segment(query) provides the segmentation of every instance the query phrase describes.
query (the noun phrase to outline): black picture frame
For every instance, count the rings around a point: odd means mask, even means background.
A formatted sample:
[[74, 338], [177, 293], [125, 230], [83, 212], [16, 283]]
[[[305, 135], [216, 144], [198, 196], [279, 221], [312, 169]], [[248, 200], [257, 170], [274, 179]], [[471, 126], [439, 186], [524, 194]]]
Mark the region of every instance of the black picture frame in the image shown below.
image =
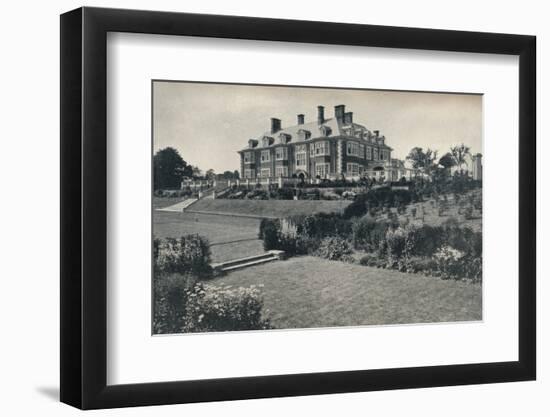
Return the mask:
[[[61, 401], [82, 409], [90, 409], [335, 393], [533, 380], [536, 376], [536, 222], [536, 38], [532, 36], [303, 21], [83, 7], [61, 15], [61, 310]], [[107, 366], [106, 258], [107, 230], [107, 96], [106, 49], [108, 32], [120, 32], [328, 44], [517, 55], [519, 59], [519, 294], [519, 361], [504, 362], [302, 374], [265, 376], [107, 386]]]

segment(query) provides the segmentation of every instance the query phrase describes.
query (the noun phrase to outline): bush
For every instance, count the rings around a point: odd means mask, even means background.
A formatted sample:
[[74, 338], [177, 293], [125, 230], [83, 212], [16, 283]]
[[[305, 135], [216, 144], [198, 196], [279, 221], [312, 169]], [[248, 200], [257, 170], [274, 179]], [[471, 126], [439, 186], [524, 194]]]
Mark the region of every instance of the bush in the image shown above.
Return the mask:
[[153, 333], [155, 334], [180, 332], [182, 330], [184, 317], [186, 312], [188, 297], [188, 290], [193, 288], [196, 282], [196, 278], [190, 275], [168, 274], [157, 273], [154, 277], [153, 321]]
[[374, 207], [385, 208], [386, 210], [392, 207], [405, 207], [413, 201], [416, 201], [418, 197], [416, 196], [415, 192], [408, 190], [393, 190], [388, 187], [380, 187], [382, 188], [372, 189], [365, 193], [357, 195], [354, 201], [346, 207], [343, 214], [344, 218], [360, 217], [367, 213], [367, 211]]
[[169, 273], [190, 274], [200, 278], [209, 278], [212, 274], [212, 269], [210, 266], [210, 250], [208, 240], [196, 234], [190, 234], [177, 239], [172, 238], [160, 239], [155, 239], [153, 245], [154, 267], [155, 273]]
[[374, 254], [368, 253], [361, 257], [362, 258], [358, 261], [361, 265], [379, 268], [382, 268], [386, 266], [386, 262], [385, 258], [382, 257]]
[[365, 216], [353, 222], [353, 243], [355, 248], [365, 250], [371, 252], [378, 250], [381, 241], [385, 240], [386, 231], [394, 225], [387, 222], [378, 222], [369, 216]]
[[315, 254], [315, 255], [325, 259], [332, 260], [339, 260], [352, 262], [354, 260], [351, 256], [353, 252], [351, 244], [346, 240], [336, 236], [331, 237], [327, 237], [322, 240]]
[[275, 193], [275, 198], [279, 199], [280, 200], [293, 200], [294, 196], [294, 192], [293, 189], [289, 188], [281, 187], [283, 188], [278, 188]]
[[479, 284], [482, 280], [482, 258], [476, 258], [469, 256], [463, 252], [449, 246], [445, 245], [435, 254], [434, 258], [436, 262], [437, 268], [442, 278], [451, 279], [457, 279], [468, 280]]
[[259, 239], [263, 239], [264, 250], [269, 251], [267, 250], [278, 249], [278, 241], [279, 225], [279, 221], [275, 219], [265, 219], [265, 218], [261, 220], [259, 228]]
[[254, 285], [248, 288], [224, 286], [204, 285], [199, 284], [189, 291], [183, 328], [183, 332], [200, 332], [250, 330], [264, 330], [273, 328], [268, 319], [262, 317], [263, 300], [258, 289]]

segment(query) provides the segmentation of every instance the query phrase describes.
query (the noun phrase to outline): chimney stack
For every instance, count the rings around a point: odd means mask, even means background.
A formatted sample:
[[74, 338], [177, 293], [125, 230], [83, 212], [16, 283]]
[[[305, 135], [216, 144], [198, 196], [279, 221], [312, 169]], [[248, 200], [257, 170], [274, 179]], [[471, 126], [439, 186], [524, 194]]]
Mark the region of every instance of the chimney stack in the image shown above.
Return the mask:
[[378, 140], [379, 136], [380, 131], [378, 130], [373, 130], [373, 132], [375, 136], [376, 140], [377, 138]]
[[344, 121], [345, 105], [339, 105], [335, 106], [335, 118], [336, 118], [338, 122], [343, 123]]
[[346, 112], [344, 115], [344, 123], [347, 124], [352, 124], [353, 122], [353, 112]]
[[324, 123], [325, 120], [324, 115], [324, 108], [323, 106], [319, 106], [317, 107], [318, 111], [318, 115], [317, 120], [319, 125], [320, 124]]
[[304, 114], [298, 114], [297, 117], [297, 124], [299, 125], [303, 125], [304, 123]]
[[273, 134], [281, 130], [281, 120], [276, 118], [271, 118], [271, 133]]

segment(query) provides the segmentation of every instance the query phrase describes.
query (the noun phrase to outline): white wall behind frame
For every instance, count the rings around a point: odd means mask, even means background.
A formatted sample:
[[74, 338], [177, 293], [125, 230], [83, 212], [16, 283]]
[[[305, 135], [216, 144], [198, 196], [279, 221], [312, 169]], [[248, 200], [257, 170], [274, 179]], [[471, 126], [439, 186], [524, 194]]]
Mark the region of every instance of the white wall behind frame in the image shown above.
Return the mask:
[[[484, 246], [484, 322], [472, 323], [266, 332], [150, 337], [150, 171], [132, 169], [137, 166], [149, 168], [151, 155], [151, 79], [158, 79], [398, 89], [407, 90], [483, 93], [484, 123], [484, 190], [498, 189], [501, 170], [506, 169], [512, 183], [517, 177], [517, 152], [517, 58], [509, 56], [394, 50], [385, 49], [175, 37], [111, 33], [108, 38], [108, 79], [109, 203], [109, 296], [108, 383], [123, 383], [347, 370], [513, 360], [517, 359], [517, 209], [515, 205], [502, 206], [492, 193], [484, 193], [484, 237], [487, 242], [501, 242]], [[208, 367], [199, 361], [179, 361], [182, 351], [187, 356], [203, 355], [209, 358]], [[267, 68], [265, 62], [293, 62], [291, 66], [277, 65], [277, 71]], [[501, 225], [504, 221], [509, 224], [507, 240], [501, 239]], [[513, 202], [518, 188], [512, 185], [510, 197]], [[224, 354], [217, 352], [223, 344]]]

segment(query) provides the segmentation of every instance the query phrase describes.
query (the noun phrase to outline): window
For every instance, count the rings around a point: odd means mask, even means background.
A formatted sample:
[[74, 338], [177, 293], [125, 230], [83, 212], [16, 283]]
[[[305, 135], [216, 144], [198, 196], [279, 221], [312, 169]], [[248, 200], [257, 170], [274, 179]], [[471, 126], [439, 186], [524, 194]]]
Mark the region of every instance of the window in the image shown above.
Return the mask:
[[359, 147], [358, 143], [354, 142], [347, 142], [347, 155], [355, 156], [359, 156]]
[[284, 166], [285, 167], [276, 167], [275, 172], [276, 177], [288, 177], [288, 167]]
[[247, 163], [253, 163], [255, 160], [255, 156], [254, 152], [245, 152], [244, 155], [244, 162]]
[[321, 178], [325, 178], [329, 175], [330, 171], [330, 164], [328, 163], [317, 163], [316, 165], [315, 163], [315, 168], [316, 176], [318, 176]]
[[247, 179], [251, 179], [255, 178], [255, 170], [251, 169], [245, 169], [244, 172], [244, 177]]
[[330, 151], [329, 142], [325, 141], [321, 141], [323, 142], [319, 142], [315, 143], [315, 155], [319, 156], [326, 155], [330, 155]]
[[310, 153], [310, 157], [314, 157], [315, 155], [315, 150], [314, 145], [312, 142], [309, 146]]
[[373, 148], [373, 160], [378, 160], [379, 158], [378, 148]]
[[311, 136], [311, 132], [303, 129], [300, 129], [298, 132], [298, 136], [300, 140], [306, 140], [310, 138]]
[[389, 160], [389, 151], [385, 150], [381, 150], [380, 153], [380, 159], [385, 161]]
[[356, 176], [360, 175], [359, 166], [359, 164], [355, 163], [347, 163], [347, 174], [352, 176]]
[[286, 160], [288, 155], [287, 148], [285, 147], [278, 147], [280, 148], [276, 148], [275, 154], [276, 158], [276, 160], [280, 161], [281, 160]]
[[261, 168], [260, 177], [263, 178], [268, 178], [272, 175], [271, 174], [270, 168], [263, 168], [262, 170]]
[[270, 151], [268, 150], [263, 150], [265, 151], [261, 151], [261, 162], [269, 162], [270, 160]]
[[359, 155], [361, 158], [365, 158], [365, 145], [363, 144], [359, 144]]
[[366, 159], [368, 160], [372, 160], [372, 148], [370, 146], [366, 146]]
[[296, 147], [296, 155], [295, 153], [296, 161], [296, 167], [299, 168], [304, 168], [307, 166], [306, 151], [306, 147], [305, 145], [301, 145]]

